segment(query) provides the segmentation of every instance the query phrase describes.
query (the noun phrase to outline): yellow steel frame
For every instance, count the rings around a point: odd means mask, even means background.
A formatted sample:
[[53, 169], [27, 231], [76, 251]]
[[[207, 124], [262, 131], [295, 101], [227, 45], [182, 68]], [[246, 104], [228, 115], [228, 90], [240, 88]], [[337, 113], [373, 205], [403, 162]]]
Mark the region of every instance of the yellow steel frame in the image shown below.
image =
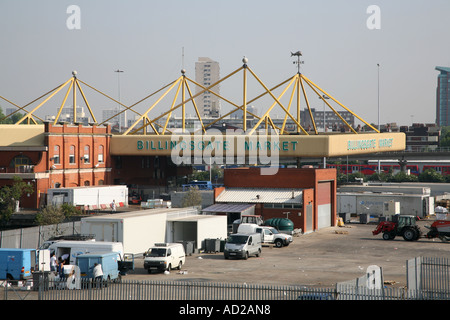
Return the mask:
[[[37, 123], [34, 117], [35, 117], [42, 121], [39, 117], [33, 114], [67, 85], [68, 87], [62, 103], [58, 111], [54, 121], [55, 125], [58, 121], [60, 116], [63, 108], [66, 102], [71, 91], [72, 91], [72, 96], [74, 112], [74, 122], [76, 122], [76, 97], [77, 93], [76, 89], [77, 87], [89, 111], [92, 118], [95, 123], [97, 122], [94, 114], [91, 108], [75, 74], [68, 80], [64, 83], [60, 85], [26, 105], [27, 106], [36, 101], [48, 95], [50, 95], [40, 103], [32, 110], [28, 112], [20, 119], [15, 123], [17, 125], [22, 124], [25, 120], [28, 125], [31, 121], [35, 124]], [[25, 105], [9, 115], [10, 116], [16, 112], [24, 110]]]
[[[26, 112], [25, 108], [32, 103], [38, 99], [36, 99], [26, 105], [22, 107], [21, 107], [13, 102], [2, 96], [0, 96], [0, 98], [13, 105], [18, 108], [18, 109], [0, 119], [0, 122], [4, 120], [18, 112], [22, 110], [25, 110]], [[32, 120], [35, 125], [36, 123], [36, 122], [33, 118]], [[42, 119], [36, 116], [35, 117], [37, 118], [42, 121], [43, 121]]]
[[[288, 117], [295, 123], [297, 133], [301, 132], [306, 135], [311, 134], [303, 128], [300, 123], [300, 108], [301, 94], [302, 92], [312, 121], [314, 134], [319, 134], [313, 117], [311, 108], [304, 84], [305, 82], [342, 121], [353, 133], [358, 134], [345, 119], [322, 97], [325, 95], [363, 122], [372, 129], [378, 133], [379, 131], [341, 103], [330, 94], [318, 86], [299, 72], [291, 78], [270, 89], [262, 81], [252, 70], [246, 63], [244, 65], [210, 86], [206, 87], [190, 79], [183, 74], [180, 78], [173, 82], [169, 89], [164, 92], [163, 96], [158, 99], [128, 130], [123, 135], [136, 134], [143, 130], [148, 126], [152, 126], [154, 134], [158, 135], [166, 133], [168, 124], [173, 112], [181, 107], [182, 109], [182, 131], [185, 132], [185, 124], [186, 104], [192, 101], [197, 116], [201, 124], [201, 129], [204, 133], [206, 128], [213, 125], [233, 113], [239, 110], [243, 110], [243, 119], [242, 126], [245, 133], [251, 136], [257, 129], [264, 122], [266, 130], [271, 127], [276, 134], [290, 134], [285, 129], [285, 127]], [[194, 99], [205, 92], [207, 91], [233, 106], [233, 110], [221, 116], [207, 124], [204, 123], [199, 112]], [[215, 86], [241, 71], [243, 72], [243, 103], [239, 105], [220, 95], [212, 90]], [[150, 120], [147, 116], [150, 111], [179, 83], [176, 93], [169, 110]], [[248, 111], [247, 106], [266, 94], [270, 95], [274, 101], [272, 105], [266, 110], [264, 114], [260, 117]], [[249, 72], [264, 89], [264, 93], [250, 100], [247, 100], [248, 84], [247, 76]], [[281, 128], [275, 126], [270, 116], [270, 113], [276, 105], [280, 106], [285, 114], [283, 124]], [[153, 124], [167, 115], [164, 126], [161, 133], [156, 130]], [[280, 100], [287, 92], [292, 85], [293, 87], [287, 107], [282, 104]], [[252, 128], [248, 128], [247, 117], [248, 113], [258, 120]], [[189, 81], [202, 89], [197, 94], [193, 95], [189, 88]], [[277, 98], [272, 92], [288, 82], [288, 85]], [[297, 97], [296, 101], [297, 107], [297, 113], [295, 118], [290, 111], [296, 95]], [[175, 106], [179, 93], [181, 85], [182, 91], [182, 101]], [[138, 126], [139, 123], [145, 116], [148, 122]], [[188, 88], [189, 94], [189, 98], [185, 99], [185, 88]]]
[[[76, 122], [76, 105], [77, 87], [95, 123], [97, 123], [93, 112], [88, 102], [80, 83], [114, 101], [124, 107], [120, 112], [101, 123], [102, 124], [128, 110], [140, 116], [123, 134], [136, 134], [141, 132], [145, 134], [149, 125], [155, 135], [171, 133], [167, 127], [173, 112], [181, 107], [182, 115], [182, 131], [185, 132], [186, 116], [186, 105], [191, 101], [201, 125], [201, 130], [205, 133], [207, 128], [235, 112], [239, 110], [243, 111], [242, 127], [246, 134], [253, 135], [263, 122], [267, 132], [271, 128], [277, 134], [289, 134], [285, 127], [289, 117], [296, 126], [296, 133], [311, 134], [300, 125], [300, 111], [301, 95], [302, 93], [313, 125], [314, 135], [318, 133], [305, 87], [305, 83], [342, 121], [353, 133], [358, 134], [323, 96], [324, 95], [349, 112], [376, 132], [380, 132], [345, 106], [330, 94], [299, 72], [290, 78], [269, 89], [264, 83], [243, 60], [244, 65], [211, 85], [206, 87], [186, 77], [184, 69], [179, 78], [130, 106], [125, 105], [77, 78], [74, 72], [73, 77], [45, 94], [22, 107], [15, 104], [1, 96], [0, 98], [16, 106], [19, 109], [2, 119], [4, 119], [21, 110], [38, 100], [48, 95], [48, 97], [31, 111], [27, 112], [16, 124], [36, 122], [35, 117], [42, 121], [33, 113], [65, 87], [69, 86], [54, 121], [55, 125], [58, 121], [63, 108], [71, 92], [74, 110], [74, 122]], [[205, 125], [194, 99], [203, 93], [207, 91], [233, 106], [234, 109]], [[215, 92], [213, 88], [241, 71], [243, 72], [243, 83], [242, 104], [237, 104]], [[247, 106], [265, 95], [270, 95], [274, 102], [260, 117], [248, 111]], [[176, 92], [169, 109], [153, 119], [148, 115], [176, 86]], [[248, 74], [252, 75], [265, 91], [252, 99], [248, 100]], [[164, 92], [142, 115], [132, 108], [160, 92]], [[281, 128], [275, 125], [270, 116], [270, 112], [274, 109], [277, 104], [284, 112], [284, 119]], [[253, 116], [257, 121], [253, 128], [248, 128], [247, 115]], [[292, 86], [287, 107], [280, 101]], [[277, 98], [272, 91], [285, 85], [288, 84]], [[193, 95], [189, 83], [193, 84], [202, 90]], [[296, 103], [296, 115], [291, 114], [292, 104]], [[157, 121], [166, 116], [164, 126], [160, 125]], [[181, 102], [177, 103], [181, 90]], [[156, 126], [160, 127], [161, 131], [157, 130]], [[189, 98], [185, 97], [187, 92]]]

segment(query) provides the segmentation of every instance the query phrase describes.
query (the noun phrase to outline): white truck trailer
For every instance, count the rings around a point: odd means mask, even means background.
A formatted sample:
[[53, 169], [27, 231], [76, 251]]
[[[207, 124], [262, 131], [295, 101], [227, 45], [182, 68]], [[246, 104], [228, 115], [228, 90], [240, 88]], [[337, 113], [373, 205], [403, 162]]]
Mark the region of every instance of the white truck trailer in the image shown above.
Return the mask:
[[127, 207], [128, 203], [128, 188], [123, 185], [104, 185], [102, 186], [70, 187], [71, 188], [53, 188], [48, 190], [47, 199], [47, 204], [58, 205], [65, 203], [77, 206], [89, 206], [85, 209], [93, 210], [98, 209], [110, 209], [110, 205], [114, 201], [118, 207], [122, 204]]

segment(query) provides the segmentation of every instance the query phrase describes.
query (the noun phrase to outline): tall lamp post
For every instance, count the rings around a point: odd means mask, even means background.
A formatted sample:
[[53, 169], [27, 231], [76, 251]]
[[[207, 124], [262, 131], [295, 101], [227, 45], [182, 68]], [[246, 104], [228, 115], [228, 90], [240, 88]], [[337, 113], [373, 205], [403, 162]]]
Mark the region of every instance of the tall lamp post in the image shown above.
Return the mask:
[[[118, 69], [113, 72], [116, 72], [118, 76], [118, 99], [119, 103], [118, 108], [119, 108], [119, 112], [120, 114], [121, 109], [120, 102], [120, 73], [122, 73], [125, 71], [121, 70]], [[121, 122], [122, 116], [123, 115], [119, 114], [119, 133], [121, 132]], [[125, 120], [126, 122], [126, 118], [125, 116]]]
[[[378, 131], [381, 132], [380, 129], [380, 76], [379, 78], [380, 65], [381, 64], [377, 63], [377, 93], [378, 115]], [[380, 167], [381, 165], [380, 160], [378, 160], [378, 174], [382, 173], [381, 172], [381, 168]]]
[[379, 75], [380, 65], [378, 62], [377, 67], [377, 83], [378, 81], [377, 87], [378, 105], [378, 129], [380, 132], [380, 79]]

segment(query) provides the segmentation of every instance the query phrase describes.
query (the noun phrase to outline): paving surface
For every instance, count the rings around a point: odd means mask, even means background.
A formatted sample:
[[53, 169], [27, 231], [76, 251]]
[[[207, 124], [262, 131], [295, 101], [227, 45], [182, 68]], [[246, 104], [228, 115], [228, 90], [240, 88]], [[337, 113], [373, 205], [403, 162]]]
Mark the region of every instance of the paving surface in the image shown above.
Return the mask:
[[[364, 275], [368, 266], [375, 265], [382, 267], [384, 281], [388, 286], [403, 287], [407, 286], [406, 261], [416, 257], [450, 257], [450, 242], [443, 242], [438, 239], [427, 239], [423, 238], [417, 241], [408, 242], [399, 237], [392, 240], [383, 240], [381, 235], [373, 236], [372, 232], [377, 226], [373, 223], [368, 224], [350, 223], [342, 227], [335, 227], [325, 228], [315, 232], [294, 237], [294, 242], [287, 247], [277, 248], [270, 246], [264, 246], [261, 257], [251, 257], [247, 260], [224, 259], [223, 253], [197, 253], [187, 257], [186, 262], [181, 271], [173, 270], [169, 274], [159, 273], [149, 274], [143, 267], [143, 257], [138, 257], [135, 261], [135, 271], [123, 277], [122, 280], [192, 281], [201, 281], [277, 285], [296, 285], [312, 287], [333, 287], [336, 283], [353, 280]], [[38, 291], [23, 291], [16, 288], [9, 291], [7, 300], [38, 300]], [[423, 232], [428, 231], [423, 225], [430, 225], [433, 221], [418, 221]], [[0, 300], [4, 299], [5, 290], [0, 290]]]
[[[148, 274], [143, 267], [143, 258], [136, 259], [136, 267], [134, 273], [124, 276], [123, 280], [160, 280], [183, 281], [202, 281], [283, 285], [328, 286], [333, 286], [338, 282], [348, 281], [363, 276], [368, 266], [375, 265], [382, 267], [384, 280], [394, 286], [406, 286], [406, 261], [416, 257], [450, 257], [450, 243], [445, 243], [438, 239], [427, 239], [423, 238], [417, 241], [409, 242], [400, 237], [390, 240], [383, 240], [381, 234], [373, 237], [372, 232], [377, 225], [373, 223], [366, 224], [350, 223], [342, 227], [335, 227], [325, 228], [316, 232], [295, 237], [293, 243], [287, 247], [277, 248], [270, 246], [264, 246], [261, 258], [252, 257], [247, 260], [225, 260], [222, 253], [199, 253], [188, 256], [181, 272], [173, 269], [170, 274], [158, 273]], [[422, 231], [427, 232], [425, 226], [433, 221], [418, 221]]]

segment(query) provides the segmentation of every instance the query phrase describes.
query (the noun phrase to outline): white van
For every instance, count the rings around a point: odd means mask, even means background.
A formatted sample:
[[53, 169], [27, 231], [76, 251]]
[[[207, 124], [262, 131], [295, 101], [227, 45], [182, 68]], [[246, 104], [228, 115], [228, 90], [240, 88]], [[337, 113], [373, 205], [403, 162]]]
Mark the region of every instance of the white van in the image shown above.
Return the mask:
[[121, 261], [124, 257], [123, 246], [124, 245], [120, 242], [88, 241], [65, 241], [63, 240], [55, 242], [49, 246], [50, 254], [55, 253], [57, 259], [61, 258], [66, 255], [70, 265], [76, 265], [76, 257], [81, 254], [92, 253], [92, 252], [99, 253], [117, 252], [119, 255]]
[[280, 233], [277, 229], [269, 226], [262, 226], [255, 224], [247, 223], [243, 223], [238, 226], [237, 233], [251, 234], [249, 233], [257, 233], [261, 235], [261, 239], [263, 243], [269, 243], [274, 245], [279, 248], [284, 246], [288, 246], [293, 240], [292, 236], [284, 233]]
[[144, 253], [144, 267], [150, 274], [153, 270], [162, 271], [169, 271], [173, 268], [178, 268], [180, 271], [182, 266], [185, 262], [185, 251], [183, 245], [180, 243], [156, 243], [153, 248], [152, 246], [148, 251]]
[[262, 251], [261, 238], [260, 234], [255, 233], [251, 234], [243, 234], [238, 233], [234, 234], [230, 234], [225, 244], [224, 251], [224, 255], [225, 259], [232, 257], [248, 259], [249, 256], [254, 255], [258, 258], [260, 256]]

